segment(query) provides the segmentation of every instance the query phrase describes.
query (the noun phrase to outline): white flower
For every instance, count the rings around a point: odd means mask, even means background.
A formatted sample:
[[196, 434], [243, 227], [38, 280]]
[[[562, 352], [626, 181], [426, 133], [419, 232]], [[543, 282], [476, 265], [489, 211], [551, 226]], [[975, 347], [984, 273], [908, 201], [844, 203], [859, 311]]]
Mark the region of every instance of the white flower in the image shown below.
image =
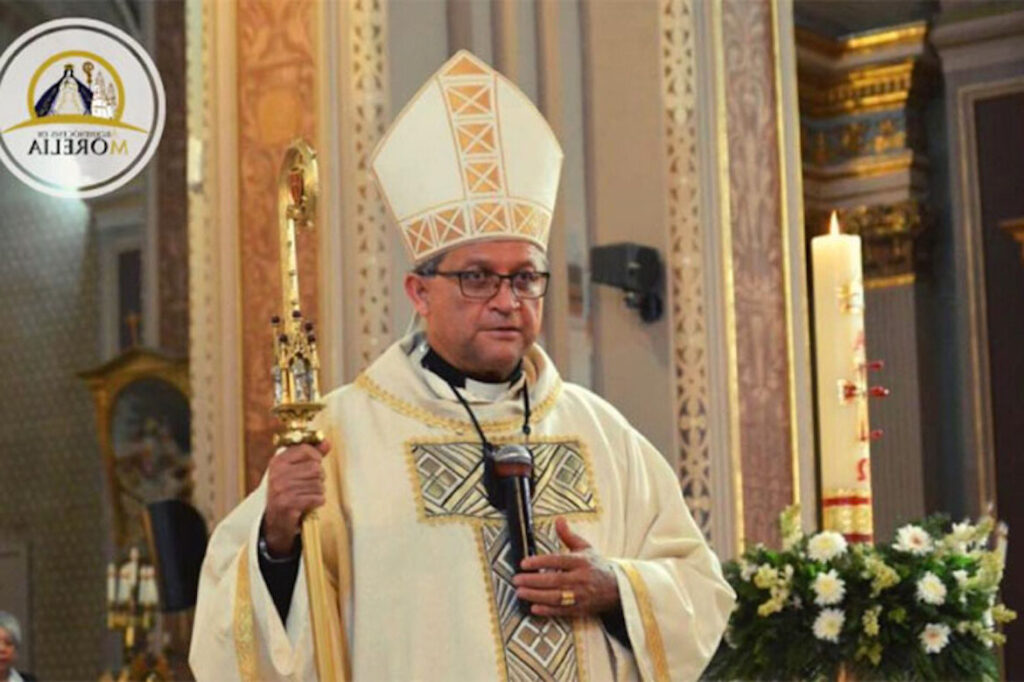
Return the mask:
[[741, 559], [739, 564], [740, 568], [740, 578], [748, 583], [757, 570], [757, 565]]
[[930, 535], [922, 528], [913, 524], [909, 524], [900, 528], [897, 532], [897, 541], [894, 546], [896, 550], [917, 555], [923, 555], [932, 551], [933, 547], [933, 541]]
[[822, 531], [813, 536], [808, 543], [807, 551], [809, 556], [812, 560], [825, 562], [842, 555], [847, 551], [847, 543], [844, 537], [840, 533], [833, 531]]
[[937, 624], [931, 623], [926, 625], [919, 638], [926, 653], [933, 654], [937, 654], [948, 644], [950, 632], [950, 628], [944, 624]]
[[947, 538], [955, 550], [961, 553], [966, 553], [968, 548], [968, 544], [972, 542], [976, 533], [976, 528], [965, 519], [962, 523], [954, 523], [951, 531]]
[[919, 601], [930, 604], [937, 605], [944, 604], [947, 593], [947, 588], [940, 578], [933, 573], [929, 571], [920, 579], [916, 583], [917, 589], [916, 593]]
[[992, 608], [984, 610], [982, 617], [982, 622], [986, 628], [993, 629], [995, 625], [995, 622], [993, 617]]
[[813, 581], [812, 587], [815, 593], [815, 603], [823, 606], [836, 604], [842, 601], [845, 594], [845, 582], [838, 575], [834, 569], [824, 573], [818, 574]]
[[840, 634], [845, 620], [845, 613], [839, 609], [827, 608], [820, 612], [813, 625], [813, 630], [815, 637], [821, 640], [838, 643]]

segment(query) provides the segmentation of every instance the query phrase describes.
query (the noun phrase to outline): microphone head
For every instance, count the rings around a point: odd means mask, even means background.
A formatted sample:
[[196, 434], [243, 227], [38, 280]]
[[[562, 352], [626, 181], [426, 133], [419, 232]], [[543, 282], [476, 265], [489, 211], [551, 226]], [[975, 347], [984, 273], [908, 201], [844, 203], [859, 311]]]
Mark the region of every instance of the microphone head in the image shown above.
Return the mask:
[[493, 455], [495, 463], [510, 463], [527, 464], [532, 466], [533, 458], [529, 450], [524, 446], [520, 444], [507, 444], [500, 447]]
[[530, 476], [533, 468], [533, 457], [528, 448], [519, 444], [508, 444], [502, 446], [492, 455], [494, 463], [495, 474], [500, 477], [513, 476]]

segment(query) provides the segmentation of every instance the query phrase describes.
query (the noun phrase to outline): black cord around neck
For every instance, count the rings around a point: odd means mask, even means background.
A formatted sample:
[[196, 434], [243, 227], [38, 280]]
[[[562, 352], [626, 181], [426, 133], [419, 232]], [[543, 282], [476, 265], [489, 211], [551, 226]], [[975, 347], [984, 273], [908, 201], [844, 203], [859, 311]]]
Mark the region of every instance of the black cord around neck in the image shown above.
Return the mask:
[[[451, 382], [446, 380], [447, 383], [468, 414], [481, 440], [484, 449], [485, 455], [489, 455], [494, 452], [494, 447], [487, 438], [474, 413], [469, 404], [455, 385]], [[532, 430], [530, 423], [531, 412], [529, 398], [529, 384], [524, 380], [522, 391], [524, 407], [524, 421], [521, 429], [525, 439], [528, 440]]]

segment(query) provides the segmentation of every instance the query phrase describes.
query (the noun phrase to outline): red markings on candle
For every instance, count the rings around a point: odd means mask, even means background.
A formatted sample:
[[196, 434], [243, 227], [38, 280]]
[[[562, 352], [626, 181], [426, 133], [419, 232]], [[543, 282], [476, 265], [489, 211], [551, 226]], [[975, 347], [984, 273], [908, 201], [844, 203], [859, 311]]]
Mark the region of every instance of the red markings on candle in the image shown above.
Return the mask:
[[822, 507], [853, 506], [871, 505], [871, 497], [866, 495], [851, 495], [847, 496], [826, 497], [822, 500]]
[[858, 461], [857, 466], [857, 481], [865, 481], [869, 480], [869, 474], [868, 469], [869, 461], [867, 458], [863, 458]]

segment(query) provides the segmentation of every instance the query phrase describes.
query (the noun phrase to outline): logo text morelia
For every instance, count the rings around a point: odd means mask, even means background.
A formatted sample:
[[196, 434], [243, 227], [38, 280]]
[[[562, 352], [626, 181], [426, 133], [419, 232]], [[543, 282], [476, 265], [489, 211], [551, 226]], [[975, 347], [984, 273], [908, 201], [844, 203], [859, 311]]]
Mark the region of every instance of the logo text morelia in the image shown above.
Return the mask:
[[75, 136], [77, 137], [39, 137], [33, 140], [28, 150], [28, 155], [51, 155], [49, 156], [128, 154], [127, 140], [121, 139], [106, 139], [106, 137], [96, 137], [88, 138]]

